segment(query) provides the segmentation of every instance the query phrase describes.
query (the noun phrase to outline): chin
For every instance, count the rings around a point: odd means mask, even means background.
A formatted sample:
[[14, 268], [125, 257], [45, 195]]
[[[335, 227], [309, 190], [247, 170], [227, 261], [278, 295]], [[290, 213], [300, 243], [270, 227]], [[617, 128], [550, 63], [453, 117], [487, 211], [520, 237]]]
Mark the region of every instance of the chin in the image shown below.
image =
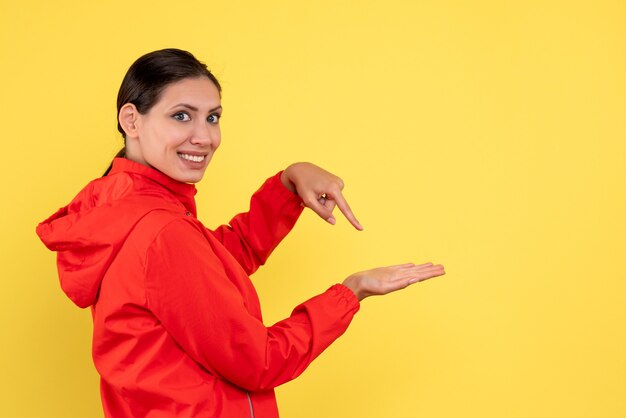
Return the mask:
[[176, 171], [170, 172], [163, 172], [172, 179], [179, 182], [184, 183], [188, 183], [192, 184], [197, 183], [202, 180], [204, 174], [204, 170], [201, 172], [197, 171], [193, 172], [174, 170]]
[[203, 173], [199, 175], [191, 175], [183, 176], [179, 181], [193, 184], [197, 183], [201, 181], [204, 175], [204, 173]]

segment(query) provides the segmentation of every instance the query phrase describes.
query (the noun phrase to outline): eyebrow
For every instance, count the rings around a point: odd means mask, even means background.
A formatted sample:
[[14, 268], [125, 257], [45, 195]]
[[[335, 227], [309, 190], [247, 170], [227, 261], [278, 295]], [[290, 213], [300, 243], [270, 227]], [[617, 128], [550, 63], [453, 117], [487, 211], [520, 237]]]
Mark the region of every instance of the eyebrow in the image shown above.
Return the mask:
[[[176, 105], [171, 108], [182, 107], [183, 107], [196, 112], [199, 110], [198, 108], [192, 105], [184, 103], [180, 103]], [[223, 109], [221, 105], [209, 110], [209, 113], [215, 112]]]

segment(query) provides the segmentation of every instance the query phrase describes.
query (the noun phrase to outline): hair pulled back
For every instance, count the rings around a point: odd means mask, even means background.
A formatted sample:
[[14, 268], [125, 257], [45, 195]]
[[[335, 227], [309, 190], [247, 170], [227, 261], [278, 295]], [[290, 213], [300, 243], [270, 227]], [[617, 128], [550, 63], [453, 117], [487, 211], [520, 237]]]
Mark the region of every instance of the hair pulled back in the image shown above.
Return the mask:
[[[146, 114], [158, 101], [165, 88], [169, 85], [187, 78], [207, 77], [217, 88], [221, 94], [221, 87], [217, 79], [208, 69], [206, 65], [198, 60], [189, 52], [173, 48], [168, 48], [147, 53], [136, 60], [129, 68], [121, 84], [117, 98], [117, 116], [125, 104], [129, 103], [134, 104], [140, 114]], [[118, 130], [126, 141], [125, 134], [118, 120], [117, 125]], [[125, 145], [115, 157], [125, 157]], [[110, 166], [104, 175], [108, 174], [111, 168]]]

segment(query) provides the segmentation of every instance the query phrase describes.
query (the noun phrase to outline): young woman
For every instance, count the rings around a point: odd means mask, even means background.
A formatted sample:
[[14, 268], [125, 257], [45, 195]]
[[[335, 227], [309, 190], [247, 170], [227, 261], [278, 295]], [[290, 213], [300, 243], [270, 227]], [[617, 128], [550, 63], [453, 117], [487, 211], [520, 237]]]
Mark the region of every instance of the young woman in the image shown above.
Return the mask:
[[263, 324], [257, 295], [249, 278], [292, 228], [305, 206], [313, 210], [326, 221], [334, 225], [333, 209], [337, 206], [356, 229], [362, 229], [341, 193], [344, 184], [338, 177], [310, 163], [295, 163], [267, 180], [252, 197], [249, 212], [235, 216], [229, 224], [210, 231], [196, 218], [195, 183], [200, 181], [220, 142], [221, 92], [219, 83], [201, 62], [184, 50], [166, 49], [143, 55], [130, 68], [123, 81], [118, 96], [118, 127], [126, 143], [103, 178], [92, 181], [67, 205], [38, 226], [37, 233], [48, 248], [58, 252], [58, 269], [63, 290], [77, 306], [92, 308], [94, 326], [93, 359], [101, 378], [101, 395], [106, 418], [208, 417], [278, 417], [273, 388], [296, 377], [330, 344], [344, 332], [366, 296], [387, 294], [419, 281], [445, 274], [442, 266], [430, 263], [397, 265], [356, 273], [295, 308], [291, 316], [269, 327]]

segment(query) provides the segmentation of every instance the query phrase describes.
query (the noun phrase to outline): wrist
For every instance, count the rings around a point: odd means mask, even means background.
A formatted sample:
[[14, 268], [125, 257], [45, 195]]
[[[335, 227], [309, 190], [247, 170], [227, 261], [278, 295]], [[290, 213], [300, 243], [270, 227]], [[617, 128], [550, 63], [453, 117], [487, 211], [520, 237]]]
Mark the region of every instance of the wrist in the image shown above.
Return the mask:
[[283, 185], [292, 193], [297, 195], [297, 191], [294, 184], [290, 179], [290, 170], [291, 166], [288, 166], [281, 174], [280, 179]]
[[353, 292], [357, 298], [359, 302], [363, 300], [366, 296], [367, 295], [364, 295], [360, 286], [359, 285], [359, 279], [353, 276], [350, 276], [344, 280], [342, 284]]

